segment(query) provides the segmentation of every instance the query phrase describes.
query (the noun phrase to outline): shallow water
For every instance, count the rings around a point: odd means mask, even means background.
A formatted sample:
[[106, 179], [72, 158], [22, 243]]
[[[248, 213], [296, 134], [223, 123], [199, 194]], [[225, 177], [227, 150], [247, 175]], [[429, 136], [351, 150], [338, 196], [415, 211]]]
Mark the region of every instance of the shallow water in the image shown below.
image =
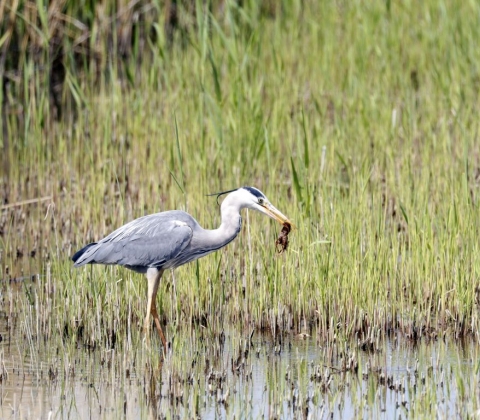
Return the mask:
[[196, 341], [198, 337], [176, 337], [181, 344], [159, 364], [150, 362], [159, 359], [155, 340], [150, 347], [140, 342], [138, 347], [120, 351], [88, 350], [61, 344], [53, 345], [29, 338], [28, 329], [19, 324], [14, 335], [9, 336], [5, 315], [0, 320], [0, 376], [0, 419], [40, 418], [196, 418], [283, 418], [402, 418], [434, 415], [438, 418], [458, 418], [478, 413], [478, 346], [471, 342], [459, 343], [439, 341], [414, 343], [394, 339], [382, 341], [368, 346], [368, 351], [353, 343], [321, 345], [314, 337], [284, 336], [275, 340], [271, 335], [255, 333], [251, 341], [233, 328], [227, 331], [221, 343], [201, 346]]

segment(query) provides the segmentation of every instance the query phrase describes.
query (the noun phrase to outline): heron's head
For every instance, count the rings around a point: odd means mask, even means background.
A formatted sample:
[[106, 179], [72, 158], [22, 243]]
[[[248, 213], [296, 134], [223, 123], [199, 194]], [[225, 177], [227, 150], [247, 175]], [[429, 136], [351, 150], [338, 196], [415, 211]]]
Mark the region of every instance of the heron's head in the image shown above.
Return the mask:
[[274, 206], [270, 202], [263, 192], [254, 187], [245, 186], [231, 192], [231, 193], [228, 197], [229, 201], [233, 201], [240, 208], [247, 208], [259, 211], [259, 212], [263, 213], [282, 224], [287, 223], [292, 224], [290, 220]]

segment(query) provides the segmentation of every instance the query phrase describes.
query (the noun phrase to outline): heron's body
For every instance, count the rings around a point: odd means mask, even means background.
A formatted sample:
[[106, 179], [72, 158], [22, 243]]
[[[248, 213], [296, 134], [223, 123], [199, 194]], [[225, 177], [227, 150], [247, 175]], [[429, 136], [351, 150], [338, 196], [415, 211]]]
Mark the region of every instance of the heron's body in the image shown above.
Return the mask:
[[218, 229], [210, 230], [202, 228], [194, 218], [185, 212], [177, 210], [162, 212], [138, 218], [121, 227], [99, 241], [86, 246], [73, 255], [74, 266], [78, 267], [87, 264], [116, 264], [147, 275], [148, 283], [148, 305], [144, 328], [149, 329], [149, 313], [153, 315], [157, 329], [165, 347], [166, 343], [156, 311], [155, 299], [159, 283], [164, 270], [175, 268], [209, 254], [225, 246], [237, 236], [241, 228], [241, 209], [245, 207], [260, 211], [284, 223], [289, 223], [288, 219], [274, 207], [260, 191], [252, 187], [244, 187], [232, 191], [221, 204], [222, 223]]

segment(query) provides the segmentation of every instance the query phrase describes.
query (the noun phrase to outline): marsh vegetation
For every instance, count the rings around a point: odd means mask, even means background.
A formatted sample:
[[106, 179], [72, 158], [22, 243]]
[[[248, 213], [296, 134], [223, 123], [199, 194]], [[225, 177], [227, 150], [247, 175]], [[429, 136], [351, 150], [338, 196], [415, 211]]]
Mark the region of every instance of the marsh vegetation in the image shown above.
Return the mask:
[[[266, 416], [297, 417], [294, 411], [276, 410], [287, 397], [286, 370], [297, 369], [298, 384], [289, 391], [313, 402], [310, 410], [321, 410], [319, 395], [339, 395], [355, 379], [369, 397], [351, 400], [355, 410], [369, 410], [372, 396], [388, 392], [388, 347], [392, 342], [429, 349], [440, 359], [461, 341], [469, 350], [468, 356], [457, 356], [459, 364], [445, 362], [444, 383], [455, 377], [455, 393], [471, 415], [478, 409], [476, 346], [479, 340], [480, 256], [478, 243], [480, 184], [479, 99], [480, 77], [480, 6], [474, 2], [317, 2], [283, 1], [278, 7], [266, 2], [214, 2], [208, 7], [179, 2], [179, 30], [165, 29], [164, 3], [134, 2], [123, 8], [108, 1], [92, 2], [79, 11], [72, 2], [11, 2], [0, 1], [3, 16], [0, 46], [2, 61], [2, 143], [0, 241], [1, 382], [30, 370], [34, 383], [71, 385], [102, 382], [111, 389], [132, 374], [142, 402], [150, 407], [188, 407], [188, 414], [205, 416], [204, 395], [212, 395], [219, 411], [237, 396], [230, 381], [248, 384], [248, 372], [265, 369], [265, 392], [275, 400]], [[245, 213], [242, 233], [227, 248], [164, 276], [156, 303], [172, 350], [161, 370], [159, 348], [144, 348], [141, 331], [145, 307], [145, 280], [140, 276], [115, 266], [74, 270], [69, 257], [82, 245], [102, 237], [133, 218], [168, 209], [185, 209], [207, 228], [220, 225], [218, 205], [207, 194], [244, 185], [257, 186], [295, 223], [287, 251], [277, 254], [275, 244], [281, 228], [258, 215]], [[455, 403], [442, 405], [425, 368], [424, 393], [409, 389], [408, 395], [419, 398], [415, 414], [456, 413]], [[363, 381], [364, 367], [337, 374], [353, 356], [357, 364], [366, 352], [380, 371]], [[53, 61], [52, 38], [62, 49], [60, 72], [44, 71]], [[290, 348], [303, 354], [302, 363], [282, 358]], [[411, 386], [411, 372], [397, 379], [405, 391]], [[260, 411], [240, 411], [236, 417], [259, 417]], [[175, 394], [196, 381], [191, 396]], [[232, 379], [243, 356], [242, 379]], [[53, 413], [61, 417], [66, 406], [61, 401]], [[275, 349], [281, 349], [278, 369], [275, 365]], [[230, 371], [223, 388], [223, 371]], [[8, 54], [16, 44], [14, 59]]]

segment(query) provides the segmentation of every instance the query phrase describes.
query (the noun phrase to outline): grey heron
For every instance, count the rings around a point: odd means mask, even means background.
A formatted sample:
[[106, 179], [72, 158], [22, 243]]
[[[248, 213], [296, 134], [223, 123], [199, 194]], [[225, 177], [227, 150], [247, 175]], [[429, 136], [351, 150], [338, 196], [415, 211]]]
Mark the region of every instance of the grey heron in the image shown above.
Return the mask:
[[240, 233], [242, 219], [240, 211], [245, 208], [261, 212], [285, 225], [291, 224], [288, 218], [272, 205], [265, 195], [257, 188], [245, 186], [240, 188], [216, 194], [217, 198], [221, 195], [229, 193], [221, 204], [221, 223], [219, 228], [211, 230], [202, 228], [194, 218], [186, 212], [178, 210], [167, 211], [140, 217], [124, 225], [97, 242], [88, 244], [73, 255], [74, 267], [79, 267], [88, 264], [120, 265], [137, 272], [146, 274], [148, 284], [146, 317], [144, 323], [144, 331], [148, 338], [151, 314], [165, 350], [167, 345], [158, 316], [155, 302], [160, 280], [165, 270], [172, 269], [205, 256], [225, 246], [233, 240]]

